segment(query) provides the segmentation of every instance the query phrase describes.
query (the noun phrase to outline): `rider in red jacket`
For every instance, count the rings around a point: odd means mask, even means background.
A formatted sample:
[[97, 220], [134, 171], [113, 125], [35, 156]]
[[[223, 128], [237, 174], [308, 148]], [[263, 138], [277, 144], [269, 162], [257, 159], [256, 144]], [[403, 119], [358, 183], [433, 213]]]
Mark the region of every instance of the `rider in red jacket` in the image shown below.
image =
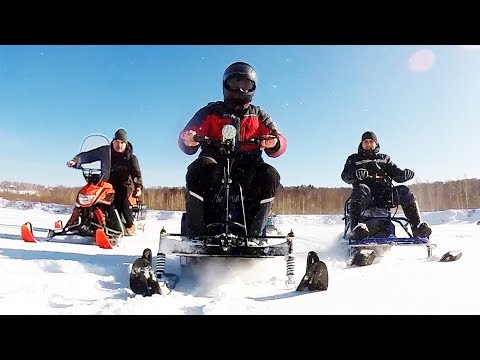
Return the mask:
[[[198, 158], [188, 166], [186, 177], [187, 194], [186, 199], [186, 215], [187, 233], [193, 235], [204, 235], [206, 206], [210, 206], [215, 201], [214, 194], [220, 188], [223, 177], [223, 167], [219, 163], [221, 154], [215, 146], [197, 143], [194, 139], [194, 135], [207, 136], [212, 139], [221, 139], [222, 135], [221, 131], [224, 124], [233, 124], [239, 127], [240, 141], [256, 138], [263, 138], [260, 144], [245, 144], [241, 146], [233, 164], [232, 173], [242, 187], [247, 220], [249, 237], [261, 235], [273, 205], [275, 194], [280, 184], [280, 175], [274, 167], [266, 163], [262, 157], [263, 151], [268, 157], [277, 158], [286, 151], [287, 141], [269, 115], [258, 106], [251, 104], [257, 82], [256, 73], [252, 66], [243, 62], [236, 62], [227, 67], [223, 76], [223, 88], [224, 100], [210, 103], [198, 111], [179, 134], [178, 144], [181, 150], [189, 155], [193, 155], [201, 148]], [[238, 118], [240, 123], [234, 124], [234, 118]]]

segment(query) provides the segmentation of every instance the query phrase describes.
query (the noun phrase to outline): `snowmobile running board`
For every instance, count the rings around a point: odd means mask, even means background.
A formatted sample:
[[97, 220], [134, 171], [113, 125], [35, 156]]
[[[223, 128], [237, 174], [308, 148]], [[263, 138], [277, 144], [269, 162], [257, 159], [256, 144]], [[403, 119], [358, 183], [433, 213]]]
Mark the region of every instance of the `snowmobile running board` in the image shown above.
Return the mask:
[[388, 245], [392, 246], [403, 245], [428, 245], [435, 246], [431, 244], [428, 238], [413, 237], [409, 238], [385, 237], [387, 238], [375, 238], [372, 237], [368, 238], [356, 240], [349, 239], [349, 247], [362, 247], [370, 245]]
[[[381, 237], [377, 238], [373, 237], [369, 237], [364, 239], [352, 240], [354, 239], [348, 239], [349, 253], [355, 256], [358, 251], [364, 249], [375, 250], [375, 254], [371, 256], [377, 256], [377, 252], [381, 254], [382, 253], [394, 246], [425, 246], [427, 249], [427, 257], [431, 257], [433, 249], [436, 248], [436, 244], [431, 244], [429, 238], [416, 237], [402, 238], [398, 238], [394, 236], [390, 236], [388, 237]], [[370, 265], [373, 260], [370, 261], [370, 256], [368, 256], [368, 262]], [[364, 260], [360, 261], [363, 262]]]
[[[431, 243], [429, 238], [413, 237], [407, 238], [386, 237], [388, 238], [368, 238], [357, 240], [348, 239], [349, 253], [353, 256], [351, 265], [358, 266], [362, 266], [371, 265], [378, 254], [376, 253], [382, 253], [394, 246], [426, 246], [427, 250], [427, 257], [431, 258], [433, 254], [433, 249], [437, 248], [437, 244]], [[450, 250], [443, 254], [438, 261], [441, 262], [449, 262], [458, 260], [462, 256], [462, 252], [459, 250]]]
[[[353, 255], [351, 262], [351, 266], [358, 266], [358, 267], [371, 265], [375, 259], [377, 255], [376, 250], [372, 249], [364, 248], [362, 249], [358, 249]], [[462, 250], [450, 250], [443, 254], [438, 261], [440, 262], [452, 262], [457, 260], [461, 258], [462, 254]]]

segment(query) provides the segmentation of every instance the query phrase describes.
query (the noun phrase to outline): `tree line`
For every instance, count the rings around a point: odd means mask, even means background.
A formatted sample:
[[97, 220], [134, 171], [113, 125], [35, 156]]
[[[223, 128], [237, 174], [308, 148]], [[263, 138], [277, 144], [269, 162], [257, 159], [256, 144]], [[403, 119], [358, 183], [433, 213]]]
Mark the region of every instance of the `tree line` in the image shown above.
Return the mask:
[[[351, 187], [327, 188], [308, 185], [280, 187], [277, 193], [273, 209], [274, 213], [279, 214], [322, 215], [343, 213], [344, 204], [351, 192]], [[409, 186], [415, 194], [419, 203], [422, 212], [454, 209], [467, 209], [480, 208], [480, 179], [464, 179], [455, 181], [424, 183], [416, 183]], [[73, 205], [80, 187], [66, 187], [62, 186], [52, 187], [16, 182], [2, 181], [0, 185], [0, 197], [13, 201], [27, 201]], [[148, 209], [161, 210], [181, 211], [185, 210], [185, 187], [151, 187], [144, 190], [141, 199]]]

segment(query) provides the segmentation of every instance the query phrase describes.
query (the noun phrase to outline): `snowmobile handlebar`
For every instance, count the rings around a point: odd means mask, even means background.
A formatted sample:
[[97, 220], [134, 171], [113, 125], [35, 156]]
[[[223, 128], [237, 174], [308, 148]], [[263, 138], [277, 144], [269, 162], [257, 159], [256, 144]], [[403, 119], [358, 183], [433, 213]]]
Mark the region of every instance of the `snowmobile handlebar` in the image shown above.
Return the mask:
[[[373, 175], [371, 175], [369, 171], [368, 173], [368, 174], [364, 179], [382, 180], [386, 180], [391, 183], [393, 181], [392, 177], [387, 174], [384, 169], [381, 168], [377, 161], [373, 160], [373, 162], [376, 168], [376, 170], [379, 170]], [[366, 170], [368, 171], [369, 170], [365, 169]]]
[[[70, 168], [78, 170], [84, 170], [83, 164], [80, 163], [74, 160], [70, 160], [67, 162], [67, 166]], [[88, 171], [88, 168], [87, 169]]]
[[379, 170], [381, 174], [382, 175], [378, 175], [376, 174], [374, 178], [385, 179], [386, 179], [391, 182], [392, 180], [392, 178], [386, 173], [384, 169], [381, 168], [377, 161], [374, 161], [374, 163], [378, 171]]
[[[205, 136], [193, 135], [193, 140], [197, 142], [206, 144], [211, 145], [220, 145], [227, 144], [229, 140], [219, 139], [212, 139], [207, 136]], [[235, 142], [239, 145], [251, 144], [255, 144], [259, 146], [261, 145], [262, 140], [268, 139], [269, 138], [260, 137], [258, 138], [253, 138], [249, 140]]]
[[103, 175], [101, 169], [92, 168], [84, 167], [83, 164], [77, 162], [73, 163], [69, 161], [67, 164], [68, 167], [78, 170], [81, 170], [83, 174], [85, 180], [89, 183], [97, 184], [98, 183], [102, 180], [104, 176]]

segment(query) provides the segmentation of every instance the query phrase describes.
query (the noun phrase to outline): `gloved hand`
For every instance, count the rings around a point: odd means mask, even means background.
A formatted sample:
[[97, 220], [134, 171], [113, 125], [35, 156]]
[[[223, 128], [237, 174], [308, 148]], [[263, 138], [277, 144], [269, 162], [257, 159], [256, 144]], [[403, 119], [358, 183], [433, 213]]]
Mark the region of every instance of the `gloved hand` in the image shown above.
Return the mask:
[[142, 193], [142, 192], [141, 188], [136, 188], [133, 194], [134, 197], [138, 198]]
[[266, 148], [271, 148], [275, 147], [278, 142], [278, 138], [274, 135], [266, 135], [262, 140], [260, 146], [260, 150], [264, 150]]
[[395, 181], [399, 183], [402, 183], [412, 179], [414, 177], [414, 173], [413, 171], [409, 169], [405, 169], [402, 173], [393, 179]]
[[188, 130], [184, 132], [182, 132], [180, 136], [186, 146], [197, 146], [199, 143], [195, 141], [194, 142], [194, 137], [196, 134], [196, 132], [192, 130]]
[[363, 180], [367, 178], [368, 176], [368, 170], [367, 170], [363, 168], [359, 168], [361, 169], [357, 169], [355, 172], [356, 177], [360, 180]]
[[67, 161], [67, 166], [70, 167], [74, 167], [76, 166], [76, 162], [74, 160], [71, 160]]
[[411, 180], [414, 176], [415, 175], [413, 171], [409, 169], [405, 169], [403, 173], [403, 174], [405, 181]]

